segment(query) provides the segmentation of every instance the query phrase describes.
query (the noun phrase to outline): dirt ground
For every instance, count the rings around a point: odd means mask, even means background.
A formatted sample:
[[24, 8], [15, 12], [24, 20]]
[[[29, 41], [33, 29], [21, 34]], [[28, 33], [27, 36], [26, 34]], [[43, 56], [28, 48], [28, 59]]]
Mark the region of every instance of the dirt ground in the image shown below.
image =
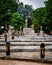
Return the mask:
[[9, 60], [0, 60], [0, 65], [52, 65], [52, 64], [47, 64], [43, 63], [31, 62], [25, 61], [21, 61]]

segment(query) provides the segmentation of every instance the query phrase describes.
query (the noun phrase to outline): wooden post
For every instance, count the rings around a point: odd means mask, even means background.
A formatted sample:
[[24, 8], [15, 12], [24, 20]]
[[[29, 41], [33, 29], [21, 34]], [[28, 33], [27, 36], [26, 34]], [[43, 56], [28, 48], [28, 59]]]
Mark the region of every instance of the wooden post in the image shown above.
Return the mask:
[[7, 35], [5, 31], [4, 34], [5, 42], [7, 42]]
[[10, 42], [6, 42], [6, 56], [10, 56]]
[[12, 33], [12, 39], [14, 39], [14, 33]]
[[40, 54], [41, 58], [45, 58], [45, 44], [43, 42], [40, 46], [40, 49], [41, 53]]

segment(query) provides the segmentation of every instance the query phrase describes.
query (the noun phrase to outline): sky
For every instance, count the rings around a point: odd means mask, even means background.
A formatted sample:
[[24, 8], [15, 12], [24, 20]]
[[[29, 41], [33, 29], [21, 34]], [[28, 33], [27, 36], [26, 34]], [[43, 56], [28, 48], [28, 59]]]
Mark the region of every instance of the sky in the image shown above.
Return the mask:
[[24, 3], [25, 6], [25, 4], [32, 5], [33, 9], [40, 8], [40, 7], [44, 7], [45, 6], [44, 1], [46, 0], [19, 0], [19, 1]]

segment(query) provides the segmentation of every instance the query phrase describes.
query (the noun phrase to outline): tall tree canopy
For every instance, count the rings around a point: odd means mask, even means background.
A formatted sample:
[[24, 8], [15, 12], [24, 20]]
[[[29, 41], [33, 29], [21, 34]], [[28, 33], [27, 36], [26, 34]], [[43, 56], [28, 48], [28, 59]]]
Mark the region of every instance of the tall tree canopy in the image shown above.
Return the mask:
[[24, 27], [24, 20], [22, 15], [18, 13], [12, 13], [11, 16], [11, 25], [15, 27], [13, 28], [18, 28], [19, 30], [20, 26]]
[[46, 8], [46, 14], [47, 12], [46, 17], [46, 19], [47, 23], [46, 21], [47, 25], [46, 24], [47, 28], [47, 29], [49, 32], [52, 31], [52, 0], [49, 0], [45, 2]]
[[32, 18], [33, 16], [33, 21], [32, 24], [33, 22], [35, 26], [35, 30], [38, 30], [42, 24], [43, 28], [43, 29], [46, 33], [50, 33], [51, 30], [52, 32], [52, 0], [48, 0], [46, 1], [45, 2], [45, 7], [41, 8], [39, 8], [33, 11]]
[[0, 26], [1, 25], [7, 24], [10, 19], [10, 13], [16, 12], [17, 10], [17, 5], [16, 0], [0, 0], [0, 24], [1, 22]]
[[42, 24], [42, 27], [45, 23], [45, 18], [46, 20], [45, 16], [46, 16], [45, 12], [46, 12], [45, 8], [39, 8], [35, 10], [34, 9], [32, 16], [33, 16], [33, 20], [32, 18], [33, 22], [31, 22], [35, 25], [35, 29], [37, 32]]

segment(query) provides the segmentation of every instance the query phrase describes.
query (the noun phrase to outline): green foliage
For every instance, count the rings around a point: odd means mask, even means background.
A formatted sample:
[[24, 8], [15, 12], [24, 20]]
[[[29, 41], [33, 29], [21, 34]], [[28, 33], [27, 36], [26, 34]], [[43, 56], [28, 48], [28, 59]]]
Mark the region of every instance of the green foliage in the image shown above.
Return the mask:
[[47, 13], [46, 17], [47, 25], [47, 29], [49, 32], [52, 31], [52, 0], [49, 0], [45, 2], [46, 8], [46, 13]]
[[45, 24], [45, 21], [46, 17], [44, 16], [46, 16], [45, 12], [46, 12], [45, 8], [39, 8], [35, 10], [35, 12], [34, 10], [32, 15], [33, 17], [33, 22], [32, 22], [35, 26], [35, 31], [38, 31], [39, 30], [41, 25]]
[[13, 28], [19, 28], [20, 26], [24, 27], [24, 20], [21, 14], [17, 13], [12, 13], [11, 16], [11, 25], [15, 27]]
[[[0, 21], [1, 21], [1, 23], [3, 25], [5, 24], [6, 25], [7, 23], [9, 23], [10, 20], [10, 13], [17, 12], [17, 3], [16, 3], [16, 0], [0, 0]], [[4, 23], [4, 24], [3, 23]]]
[[47, 6], [43, 8], [39, 8], [35, 10], [34, 10], [32, 15], [33, 17], [33, 22], [32, 22], [35, 26], [35, 30], [38, 31], [39, 30], [41, 25], [43, 26], [43, 30], [47, 33], [51, 33], [49, 32], [52, 31], [52, 0], [47, 0], [49, 1], [45, 1], [45, 6]]

